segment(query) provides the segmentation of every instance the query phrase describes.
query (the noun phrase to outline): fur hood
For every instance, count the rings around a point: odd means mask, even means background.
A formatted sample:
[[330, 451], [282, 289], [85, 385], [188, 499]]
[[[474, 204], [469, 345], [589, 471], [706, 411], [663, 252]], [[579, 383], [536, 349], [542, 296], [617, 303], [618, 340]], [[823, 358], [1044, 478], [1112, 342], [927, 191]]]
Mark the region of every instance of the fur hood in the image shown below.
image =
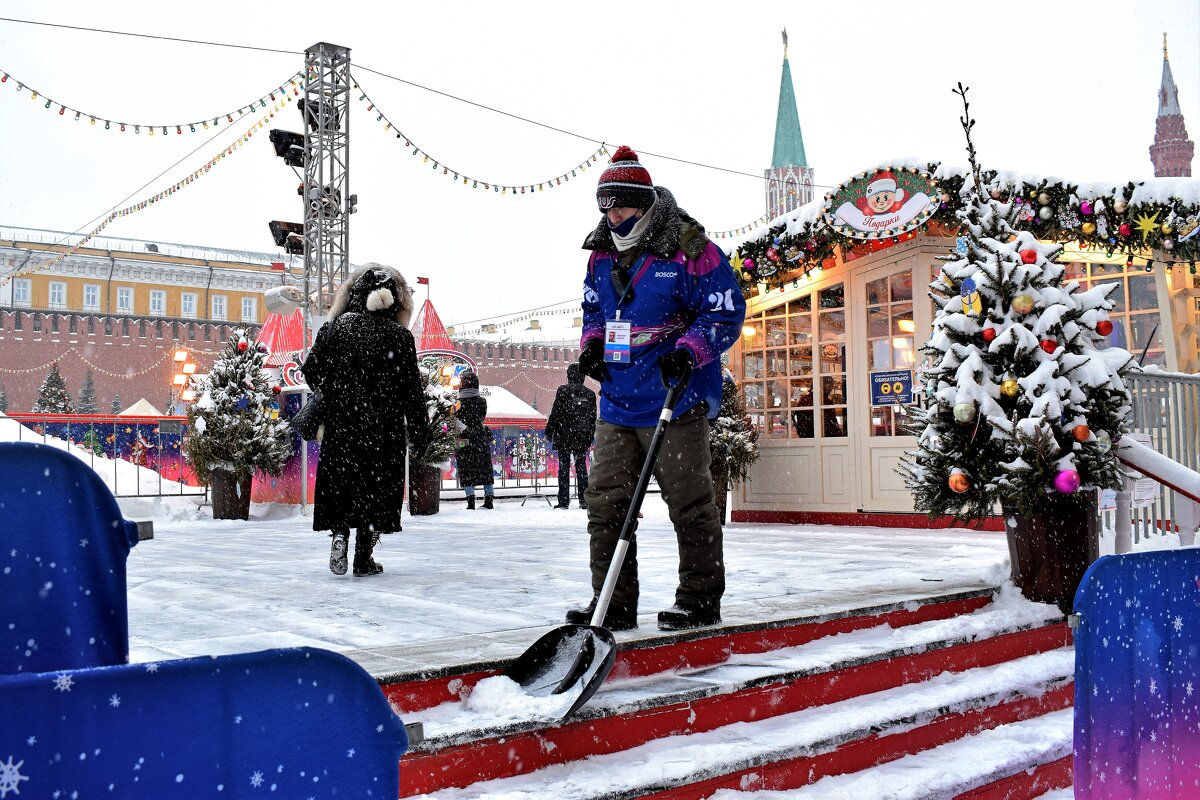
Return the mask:
[[[693, 228], [701, 235], [685, 237], [684, 248], [690, 258], [696, 258], [703, 250], [705, 240], [703, 226], [679, 207], [672, 193], [665, 187], [655, 186], [657, 198], [653, 218], [634, 249], [639, 252], [648, 251], [654, 255], [666, 259], [672, 258], [681, 246], [681, 234], [685, 226]], [[607, 223], [607, 217], [603, 215], [598, 225], [587, 237], [582, 245], [583, 249], [616, 252], [616, 247]]]
[[369, 270], [380, 270], [390, 274], [396, 286], [394, 312], [390, 317], [403, 326], [408, 327], [414, 308], [413, 294], [406, 280], [398, 270], [388, 266], [373, 262], [361, 266], [352, 272], [336, 292], [327, 317], [332, 321], [348, 311], [367, 312], [367, 298], [358, 296], [354, 292], [354, 287], [359, 278]]

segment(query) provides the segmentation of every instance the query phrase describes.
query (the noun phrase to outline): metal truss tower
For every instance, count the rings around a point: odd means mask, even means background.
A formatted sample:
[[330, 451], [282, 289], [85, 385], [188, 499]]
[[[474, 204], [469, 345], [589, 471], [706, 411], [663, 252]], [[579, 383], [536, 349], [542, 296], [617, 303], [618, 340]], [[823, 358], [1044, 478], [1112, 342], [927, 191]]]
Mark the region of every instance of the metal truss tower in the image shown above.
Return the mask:
[[304, 143], [305, 149], [303, 195], [305, 205], [304, 236], [305, 296], [309, 299], [312, 316], [324, 318], [337, 288], [349, 274], [349, 214], [354, 212], [354, 201], [349, 192], [349, 166], [350, 142], [349, 99], [351, 86], [349, 48], [319, 41], [305, 51], [305, 87], [301, 111], [304, 122]]

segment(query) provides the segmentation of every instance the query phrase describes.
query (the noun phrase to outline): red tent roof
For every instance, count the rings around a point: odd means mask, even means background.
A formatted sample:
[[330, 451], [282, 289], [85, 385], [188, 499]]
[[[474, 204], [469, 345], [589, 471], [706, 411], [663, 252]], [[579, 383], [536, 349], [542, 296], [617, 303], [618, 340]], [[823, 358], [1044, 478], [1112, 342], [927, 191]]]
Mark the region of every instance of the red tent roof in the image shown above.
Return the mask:
[[304, 327], [302, 311], [298, 309], [287, 315], [269, 314], [257, 337], [257, 342], [266, 345], [270, 353], [263, 364], [268, 367], [282, 367], [304, 348]]
[[453, 345], [440, 318], [429, 299], [426, 299], [411, 327], [411, 331], [416, 341], [416, 348], [418, 353], [430, 350], [453, 350]]

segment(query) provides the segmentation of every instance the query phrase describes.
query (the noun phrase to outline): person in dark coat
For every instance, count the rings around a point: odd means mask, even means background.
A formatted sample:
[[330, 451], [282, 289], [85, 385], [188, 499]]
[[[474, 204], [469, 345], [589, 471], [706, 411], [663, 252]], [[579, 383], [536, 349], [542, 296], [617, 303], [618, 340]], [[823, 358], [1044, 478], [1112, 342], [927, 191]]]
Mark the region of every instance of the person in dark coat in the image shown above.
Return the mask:
[[371, 557], [380, 534], [400, 531], [406, 459], [406, 435], [418, 453], [430, 441], [423, 384], [418, 371], [414, 338], [406, 326], [414, 309], [410, 288], [398, 271], [379, 264], [368, 264], [353, 272], [337, 291], [330, 311], [302, 368], [308, 386], [321, 395], [319, 408], [323, 426], [315, 492], [314, 530], [331, 530], [330, 570], [339, 575], [346, 573], [349, 529], [356, 528], [353, 575], [375, 575], [384, 568]]
[[580, 509], [588, 509], [585, 494], [588, 484], [587, 453], [594, 438], [597, 414], [597, 402], [595, 393], [583, 384], [584, 378], [577, 363], [571, 363], [567, 369], [567, 383], [559, 387], [545, 429], [545, 437], [553, 443], [559, 458], [558, 481], [558, 504], [556, 508], [569, 509], [569, 485], [572, 457], [574, 460]]
[[475, 510], [475, 487], [483, 485], [485, 494], [483, 509], [494, 509], [494, 482], [491, 452], [492, 433], [484, 424], [487, 413], [487, 400], [480, 394], [478, 376], [469, 370], [460, 374], [459, 405], [455, 415], [459, 430], [456, 455], [456, 462], [459, 480], [465, 491], [469, 510]]

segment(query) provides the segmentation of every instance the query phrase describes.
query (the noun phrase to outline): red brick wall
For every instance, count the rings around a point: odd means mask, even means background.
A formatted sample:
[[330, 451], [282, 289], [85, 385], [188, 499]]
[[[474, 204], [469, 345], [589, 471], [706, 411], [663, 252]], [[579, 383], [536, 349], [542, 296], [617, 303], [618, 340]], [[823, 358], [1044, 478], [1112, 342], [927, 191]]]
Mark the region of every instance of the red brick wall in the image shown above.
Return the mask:
[[[119, 395], [122, 410], [143, 397], [158, 409], [165, 410], [173, 369], [172, 354], [179, 345], [192, 351], [199, 371], [205, 373], [233, 331], [242, 326], [128, 317], [0, 310], [0, 388], [6, 392], [10, 411], [29, 412], [51, 363], [56, 360], [72, 397], [76, 399], [91, 367], [99, 413], [109, 413], [114, 395]], [[245, 326], [248, 331], [257, 332], [257, 326]]]

